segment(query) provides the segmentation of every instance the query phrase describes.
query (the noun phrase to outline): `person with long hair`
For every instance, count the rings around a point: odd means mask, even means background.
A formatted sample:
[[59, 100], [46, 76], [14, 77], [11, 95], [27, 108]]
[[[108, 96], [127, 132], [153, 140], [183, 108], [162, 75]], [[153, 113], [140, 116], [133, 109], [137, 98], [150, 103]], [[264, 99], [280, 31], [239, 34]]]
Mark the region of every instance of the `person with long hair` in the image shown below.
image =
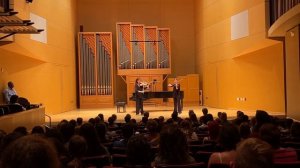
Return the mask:
[[189, 155], [188, 147], [187, 138], [183, 132], [182, 132], [178, 126], [178, 125], [171, 124], [164, 127], [160, 134], [160, 139], [159, 152], [155, 159], [153, 163], [153, 166], [160, 165], [176, 165], [191, 164], [196, 162], [194, 158], [193, 157]]
[[180, 89], [180, 85], [177, 79], [177, 78], [174, 79], [174, 83], [172, 84], [167, 85], [170, 87], [173, 87], [173, 97], [174, 107], [174, 111], [175, 111], [179, 113], [183, 112], [182, 111], [182, 105], [181, 98]]
[[143, 92], [144, 94], [143, 86], [141, 84], [140, 78], [137, 78], [135, 82], [135, 94], [136, 98], [135, 96], [136, 102], [136, 115], [140, 114], [139, 113], [143, 114], [144, 113], [143, 108]]

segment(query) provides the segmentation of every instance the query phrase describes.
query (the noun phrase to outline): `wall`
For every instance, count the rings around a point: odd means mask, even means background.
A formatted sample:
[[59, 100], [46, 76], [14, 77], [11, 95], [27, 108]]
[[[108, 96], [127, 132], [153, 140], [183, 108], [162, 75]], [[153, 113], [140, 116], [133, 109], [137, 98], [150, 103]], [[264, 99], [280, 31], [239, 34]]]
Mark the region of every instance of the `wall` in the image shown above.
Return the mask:
[[[211, 107], [250, 110], [263, 109], [269, 111], [280, 112], [284, 112], [284, 101], [283, 56], [283, 43], [266, 39], [266, 29], [267, 21], [264, 16], [266, 7], [265, 0], [242, 1], [238, 0], [231, 0], [229, 3], [228, 0], [196, 0], [195, 8], [196, 58], [196, 72], [200, 74], [200, 85], [203, 90], [204, 100], [204, 104]], [[248, 9], [249, 15], [249, 36], [235, 40], [231, 40], [231, 30], [230, 17]]]
[[23, 19], [29, 19], [29, 13], [31, 12], [44, 18], [47, 19], [48, 43], [46, 44], [31, 40], [29, 35], [15, 35], [15, 41], [10, 44], [0, 46], [0, 66], [2, 70], [0, 73], [0, 88], [1, 90], [5, 88], [8, 81], [13, 81], [18, 94], [20, 96], [28, 98], [31, 103], [42, 103], [46, 108], [46, 113], [53, 114], [71, 110], [76, 108], [76, 93], [75, 44], [75, 40], [76, 4], [74, 0], [36, 0], [29, 4], [25, 3], [25, 1], [15, 1], [15, 11], [19, 12], [18, 16]]
[[[106, 31], [113, 32], [113, 46], [116, 46], [116, 39], [115, 35], [116, 31], [116, 22], [131, 22], [135, 24], [144, 24], [147, 26], [157, 26], [162, 28], [167, 27], [171, 29], [171, 39], [172, 61], [172, 75], [184, 75], [195, 72], [195, 52], [194, 21], [194, 0], [78, 0], [77, 7], [78, 5], [78, 20], [77, 29], [79, 25], [83, 25], [85, 31]], [[116, 99], [126, 99], [126, 86], [124, 81], [117, 76], [116, 83]], [[114, 54], [116, 59], [116, 47], [114, 47]]]
[[299, 102], [300, 98], [300, 50], [299, 52], [300, 44], [300, 35], [299, 30], [300, 26], [297, 26], [287, 32], [285, 37], [286, 43], [286, 83], [287, 105], [287, 116], [295, 119], [300, 120], [300, 106]]

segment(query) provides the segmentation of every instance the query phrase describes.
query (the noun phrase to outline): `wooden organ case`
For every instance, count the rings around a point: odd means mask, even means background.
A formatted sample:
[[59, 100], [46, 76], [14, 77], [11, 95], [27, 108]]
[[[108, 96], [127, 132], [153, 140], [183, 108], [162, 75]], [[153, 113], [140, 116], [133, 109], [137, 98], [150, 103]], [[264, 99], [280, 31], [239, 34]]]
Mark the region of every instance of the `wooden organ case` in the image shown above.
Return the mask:
[[79, 95], [79, 104], [80, 108], [86, 108], [109, 107], [113, 107], [114, 103], [113, 90], [113, 64], [112, 41], [112, 32], [80, 32], [78, 35], [78, 75], [79, 85], [78, 89]]
[[[116, 24], [117, 54], [117, 74], [122, 77], [127, 85], [127, 101], [129, 105], [134, 105], [134, 101], [130, 100], [131, 95], [134, 91], [134, 82], [136, 78], [140, 78], [144, 82], [151, 84], [149, 92], [159, 91], [163, 91], [163, 85], [164, 75], [171, 74], [171, 58], [170, 35], [170, 28], [159, 28], [156, 26], [145, 26], [142, 24], [133, 24], [130, 22], [120, 22]], [[160, 99], [156, 99], [150, 100], [148, 102], [159, 104], [163, 101]], [[126, 76], [126, 81], [124, 78]]]

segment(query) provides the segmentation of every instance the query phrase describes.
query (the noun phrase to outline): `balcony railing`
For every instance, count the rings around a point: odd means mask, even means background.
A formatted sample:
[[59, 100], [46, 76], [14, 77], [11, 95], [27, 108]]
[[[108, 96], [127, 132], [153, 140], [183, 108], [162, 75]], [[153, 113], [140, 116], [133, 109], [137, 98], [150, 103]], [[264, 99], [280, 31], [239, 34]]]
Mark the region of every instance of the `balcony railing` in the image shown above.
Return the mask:
[[270, 0], [270, 25], [271, 25], [281, 16], [295, 6], [299, 4], [300, 4], [300, 0]]

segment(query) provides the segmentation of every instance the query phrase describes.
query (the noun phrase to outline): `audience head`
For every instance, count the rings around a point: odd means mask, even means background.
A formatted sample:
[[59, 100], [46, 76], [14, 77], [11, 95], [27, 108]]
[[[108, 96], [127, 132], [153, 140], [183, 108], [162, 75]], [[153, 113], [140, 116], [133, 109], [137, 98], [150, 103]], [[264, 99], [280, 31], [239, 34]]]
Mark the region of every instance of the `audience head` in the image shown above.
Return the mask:
[[255, 117], [256, 119], [257, 124], [261, 126], [262, 124], [270, 122], [270, 117], [266, 111], [261, 110], [257, 110], [256, 113]]
[[172, 121], [177, 121], [178, 119], [178, 113], [175, 111], [174, 110], [171, 116], [171, 118], [174, 120]]
[[149, 114], [150, 116], [149, 112], [144, 112], [143, 116], [144, 114], [144, 118], [145, 117], [149, 118]]
[[39, 134], [43, 135], [45, 133], [43, 127], [39, 126], [35, 126], [34, 128], [33, 126], [33, 130], [32, 128], [31, 134]]
[[109, 125], [113, 125], [114, 124], [114, 120], [113, 117], [109, 117], [108, 120]]
[[208, 130], [209, 136], [211, 140], [216, 140], [218, 137], [220, 129], [219, 123], [216, 121], [212, 121], [208, 123]]
[[202, 108], [202, 111], [203, 115], [207, 115], [208, 113], [208, 109], [206, 108]]
[[271, 146], [267, 143], [259, 139], [253, 138], [248, 138], [240, 143], [237, 148], [237, 153], [235, 163], [235, 167], [238, 168], [272, 168], [272, 150]]
[[251, 133], [250, 127], [249, 123], [245, 122], [244, 122], [240, 124], [239, 128], [239, 132], [242, 139], [246, 139], [246, 138], [250, 137]]
[[125, 140], [128, 140], [134, 133], [134, 129], [132, 125], [130, 124], [125, 124], [122, 128], [122, 133]]
[[144, 117], [146, 116], [142, 117], [142, 122], [143, 124], [147, 124], [148, 120], [148, 117]]
[[221, 117], [222, 118], [220, 118], [222, 123], [226, 123], [227, 121], [227, 113], [226, 112], [222, 112]]
[[14, 104], [17, 103], [19, 97], [16, 95], [12, 95], [10, 98], [10, 104]]
[[218, 138], [218, 141], [222, 147], [226, 150], [235, 150], [236, 148], [237, 143], [240, 141], [240, 135], [238, 130], [236, 126], [232, 124], [226, 124], [221, 127]]
[[194, 114], [194, 110], [190, 109], [188, 113], [189, 115], [190, 118], [192, 113], [193, 114]]
[[222, 113], [223, 112], [218, 112], [217, 115], [219, 119], [221, 119]]
[[159, 116], [159, 118], [158, 118], [160, 123], [163, 123], [165, 119], [164, 120], [164, 116]]
[[292, 137], [299, 138], [300, 138], [300, 122], [293, 122], [292, 126], [291, 127], [291, 133]]
[[106, 125], [103, 123], [99, 123], [95, 125], [95, 129], [101, 141], [106, 141], [106, 134], [107, 130], [106, 129]]
[[98, 113], [98, 117], [100, 118], [100, 120], [104, 122], [104, 116], [101, 112], [99, 115]]
[[112, 114], [111, 118], [112, 117], [114, 121], [114, 123], [117, 119], [117, 115], [116, 114]]
[[12, 81], [9, 81], [7, 84], [7, 85], [9, 89], [13, 89], [14, 87], [14, 85]]
[[280, 132], [278, 128], [274, 125], [270, 123], [266, 123], [261, 126], [259, 130], [259, 134], [260, 138], [268, 143], [275, 149], [279, 148], [280, 146]]
[[83, 118], [79, 117], [76, 119], [76, 121], [78, 126], [81, 126], [83, 122]]
[[160, 134], [159, 156], [161, 159], [166, 161], [167, 163], [165, 164], [180, 164], [187, 160], [188, 156], [189, 158], [188, 151], [187, 136], [181, 131], [177, 125], [171, 124], [170, 125], [166, 125], [162, 130]]
[[0, 164], [0, 167], [15, 168], [42, 168], [40, 167], [47, 168], [55, 168], [59, 167], [59, 161], [54, 148], [52, 144], [46, 140], [38, 136], [31, 135], [29, 136], [25, 136], [17, 140], [7, 147], [2, 156]]
[[158, 132], [158, 124], [155, 120], [151, 119], [149, 119], [147, 123], [146, 127], [150, 133], [154, 133]]
[[150, 165], [151, 161], [151, 151], [150, 144], [148, 143], [146, 138], [142, 135], [134, 135], [129, 139], [127, 147], [127, 156], [129, 164], [130, 165]]
[[125, 118], [124, 116], [125, 123], [129, 123], [131, 119], [131, 115], [130, 114], [126, 114]]
[[20, 127], [15, 128], [13, 132], [19, 133], [23, 135], [27, 135], [28, 131], [27, 133], [27, 128], [23, 126], [18, 126]]
[[95, 125], [95, 123], [96, 123], [94, 118], [90, 118], [88, 121], [90, 124]]
[[87, 145], [86, 141], [83, 137], [78, 135], [74, 135], [70, 140], [68, 144], [68, 146], [69, 154], [74, 158], [80, 158], [84, 156], [87, 150]]

